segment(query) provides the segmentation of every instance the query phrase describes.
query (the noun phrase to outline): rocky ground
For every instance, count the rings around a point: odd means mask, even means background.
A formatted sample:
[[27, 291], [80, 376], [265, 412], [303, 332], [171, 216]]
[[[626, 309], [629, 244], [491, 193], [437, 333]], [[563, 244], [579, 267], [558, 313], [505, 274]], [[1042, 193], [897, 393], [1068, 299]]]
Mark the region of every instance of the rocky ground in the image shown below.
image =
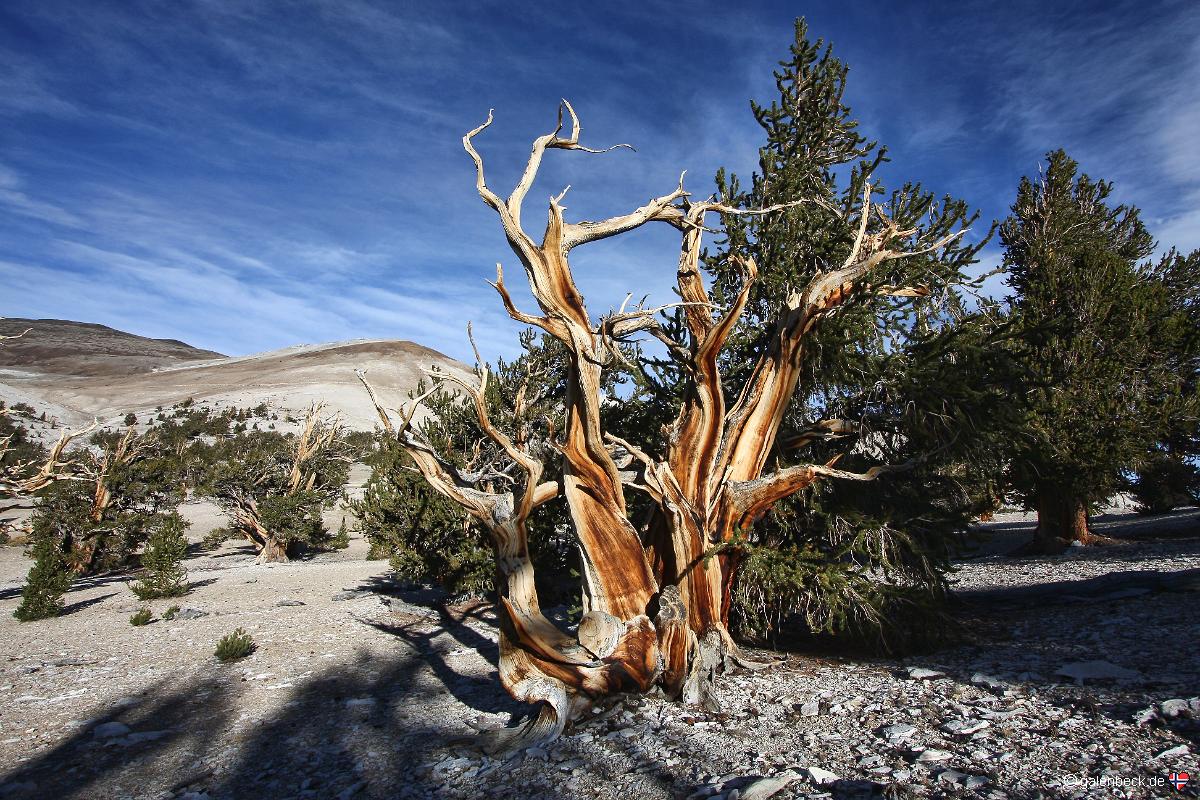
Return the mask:
[[[285, 565], [255, 566], [250, 551], [236, 543], [188, 560], [195, 591], [178, 601], [183, 613], [166, 622], [167, 601], [151, 603], [156, 621], [134, 628], [127, 619], [140, 605], [121, 578], [84, 581], [69, 594], [67, 613], [58, 619], [20, 625], [11, 616], [28, 563], [15, 546], [0, 549], [0, 798], [419, 798], [423, 797], [662, 798], [972, 797], [1036, 798], [1197, 796], [1200, 736], [1200, 660], [1196, 645], [1200, 583], [1200, 511], [1149, 521], [1126, 516], [1100, 520], [1107, 534], [1133, 537], [1132, 543], [1053, 558], [1013, 559], [997, 554], [1029, 533], [1028, 519], [1008, 518], [991, 523], [992, 540], [956, 572], [957, 614], [973, 632], [970, 642], [917, 658], [892, 660], [755, 652], [770, 668], [725, 676], [718, 688], [724, 711], [712, 715], [649, 697], [603, 704], [554, 745], [503, 762], [482, 756], [473, 746], [471, 723], [502, 724], [523, 710], [504, 695], [497, 682], [494, 619], [486, 606], [439, 607], [388, 582], [386, 563], [365, 561], [361, 540], [345, 551]], [[224, 666], [212, 658], [216, 640], [239, 626], [251, 633], [259, 647], [249, 658]], [[199, 505], [189, 509], [197, 537], [214, 513]], [[1167, 783], [1169, 774], [1190, 773], [1183, 795]]]

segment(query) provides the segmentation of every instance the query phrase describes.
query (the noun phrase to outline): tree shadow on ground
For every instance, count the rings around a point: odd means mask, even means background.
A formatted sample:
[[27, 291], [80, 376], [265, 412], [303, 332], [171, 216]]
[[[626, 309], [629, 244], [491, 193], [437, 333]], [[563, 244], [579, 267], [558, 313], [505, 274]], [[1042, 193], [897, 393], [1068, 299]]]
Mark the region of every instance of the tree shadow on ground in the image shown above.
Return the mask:
[[960, 602], [977, 608], [1068, 604], [1082, 602], [1096, 602], [1120, 599], [1158, 592], [1194, 592], [1200, 589], [1200, 568], [1165, 573], [1154, 570], [1126, 570], [1093, 577], [1016, 586], [999, 586], [955, 591], [953, 597]]
[[66, 616], [86, 609], [118, 594], [117, 592], [113, 592], [88, 599], [77, 601], [64, 607], [58, 616]]
[[[470, 731], [455, 724], [446, 687], [430, 675], [424, 655], [409, 652], [383, 663], [363, 655], [351, 667], [331, 667], [300, 681], [274, 713], [256, 714], [257, 706], [242, 696], [247, 686], [237, 665], [201, 668], [202, 677], [161, 682], [148, 688], [136, 702], [109, 706], [71, 736], [0, 778], [0, 794], [8, 800], [31, 800], [52, 797], [67, 800], [128, 795], [147, 796], [188, 791], [204, 792], [214, 800], [246, 798], [419, 798], [439, 796], [442, 782], [420, 767], [423, 760], [447, 758], [444, 748]], [[117, 722], [129, 727], [105, 739], [94, 723]]]
[[[453, 643], [445, 642], [444, 637], [449, 637], [461, 647], [472, 650], [492, 664], [498, 663], [499, 650], [497, 641], [480, 633], [468, 624], [469, 619], [478, 620], [485, 616], [484, 609], [477, 607], [457, 612], [443, 606], [435, 609], [438, 615], [437, 620], [420, 619], [399, 623], [361, 619], [361, 623], [403, 640], [423, 656], [431, 669], [460, 702], [478, 711], [486, 713], [507, 713], [516, 718], [529, 712], [529, 707], [514, 700], [501, 690], [495, 673], [481, 679], [461, 674], [451, 664], [448, 656], [457, 649]], [[439, 626], [430, 630], [429, 625]]]

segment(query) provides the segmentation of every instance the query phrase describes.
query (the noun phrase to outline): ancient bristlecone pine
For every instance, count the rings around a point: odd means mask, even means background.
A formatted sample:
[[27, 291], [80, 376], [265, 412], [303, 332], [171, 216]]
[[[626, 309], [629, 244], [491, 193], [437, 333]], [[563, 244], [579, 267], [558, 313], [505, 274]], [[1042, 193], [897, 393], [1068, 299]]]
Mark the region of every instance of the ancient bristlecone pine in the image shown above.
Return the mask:
[[[397, 438], [433, 487], [462, 506], [491, 536], [500, 577], [500, 677], [516, 699], [541, 705], [540, 713], [523, 728], [484, 732], [484, 747], [497, 751], [554, 736], [596, 697], [617, 692], [645, 692], [657, 685], [672, 697], [710, 706], [713, 677], [739, 658], [727, 628], [731, 590], [739, 564], [735, 552], [713, 552], [781, 500], [821, 478], [872, 480], [883, 470], [852, 474], [825, 464], [802, 464], [763, 474], [797, 385], [806, 338], [821, 320], [858, 292], [879, 292], [862, 280], [883, 262], [943, 247], [962, 233], [927, 242], [917, 230], [902, 230], [872, 202], [868, 184], [858, 218], [844, 221], [857, 230], [853, 245], [840, 267], [821, 273], [780, 308], [770, 347], [762, 354], [744, 391], [731, 405], [723, 392], [717, 357], [744, 309], [758, 270], [752, 259], [741, 263], [746, 279], [731, 306], [716, 313], [698, 267], [706, 214], [769, 214], [786, 206], [743, 211], [711, 199], [693, 203], [682, 185], [625, 215], [597, 222], [565, 222], [561, 195], [551, 199], [546, 229], [539, 243], [522, 227], [522, 204], [547, 149], [596, 151], [579, 145], [580, 121], [564, 100], [555, 130], [536, 139], [520, 181], [505, 200], [486, 185], [483, 161], [472, 142], [493, 118], [463, 137], [464, 148], [475, 163], [479, 196], [497, 213], [510, 246], [522, 265], [541, 315], [519, 311], [505, 287], [500, 266], [494, 286], [511, 318], [547, 331], [568, 350], [564, 430], [553, 446], [562, 456], [562, 482], [542, 480], [544, 468], [525, 428], [508, 435], [491, 424], [484, 399], [489, 370], [477, 364], [477, 383], [450, 376], [474, 402], [482, 430], [511, 457], [523, 478], [512, 491], [495, 491], [500, 482], [455, 468], [411, 427], [416, 402], [395, 426], [367, 385], [387, 433]], [[574, 281], [568, 259], [575, 247], [633, 230], [650, 222], [666, 223], [681, 232], [676, 284], [686, 319], [687, 341], [673, 341], [658, 323], [655, 310], [640, 307], [593, 320]], [[636, 445], [604, 432], [601, 423], [601, 373], [614, 357], [615, 344], [639, 332], [657, 337], [691, 377], [679, 414], [668, 431], [661, 462]], [[583, 619], [576, 639], [559, 630], [540, 610], [527, 543], [527, 520], [535, 507], [560, 497], [566, 501], [583, 562]], [[640, 532], [627, 515], [625, 489], [645, 491], [657, 504], [656, 517]], [[813, 428], [813, 439], [845, 423], [831, 420]], [[563, 136], [563, 110], [570, 117], [571, 135]], [[802, 443], [805, 431], [786, 434]]]

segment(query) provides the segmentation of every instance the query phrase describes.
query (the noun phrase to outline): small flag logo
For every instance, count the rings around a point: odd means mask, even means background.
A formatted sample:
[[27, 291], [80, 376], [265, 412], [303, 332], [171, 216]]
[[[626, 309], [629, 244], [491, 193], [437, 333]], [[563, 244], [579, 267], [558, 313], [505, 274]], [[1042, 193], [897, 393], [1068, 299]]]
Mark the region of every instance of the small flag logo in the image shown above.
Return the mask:
[[1186, 787], [1189, 781], [1190, 777], [1189, 773], [1185, 772], [1172, 772], [1169, 776], [1169, 782], [1177, 791], [1183, 791]]

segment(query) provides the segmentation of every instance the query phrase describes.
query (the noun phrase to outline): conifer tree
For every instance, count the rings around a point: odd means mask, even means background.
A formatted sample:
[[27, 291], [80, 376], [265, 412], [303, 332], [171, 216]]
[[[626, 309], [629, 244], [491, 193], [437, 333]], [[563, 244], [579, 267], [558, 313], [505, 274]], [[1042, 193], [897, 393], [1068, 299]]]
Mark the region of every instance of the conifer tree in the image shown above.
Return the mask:
[[35, 522], [31, 551], [34, 563], [29, 572], [22, 593], [22, 600], [13, 615], [22, 622], [58, 616], [63, 608], [63, 595], [70, 589], [72, 578], [58, 538]]
[[323, 549], [333, 546], [335, 537], [324, 526], [322, 511], [332, 506], [341, 496], [352, 460], [337, 421], [322, 418], [322, 406], [316, 405], [310, 409], [298, 433], [285, 435], [269, 431], [250, 431], [223, 440], [205, 457], [210, 467], [203, 480], [204, 488], [232, 518], [232, 525], [212, 538], [244, 537], [256, 548], [258, 563], [286, 561], [303, 549]]
[[150, 534], [142, 558], [143, 573], [140, 581], [131, 586], [132, 591], [142, 600], [183, 596], [191, 589], [186, 582], [187, 571], [182, 563], [187, 551], [187, 540], [184, 532], [189, 524], [177, 513], [172, 513]]
[[1146, 262], [1155, 245], [1136, 208], [1109, 204], [1112, 184], [1078, 173], [1078, 165], [1062, 149], [1048, 154], [1046, 167], [1038, 179], [1022, 178], [1011, 214], [999, 229], [1012, 290], [1007, 315], [1025, 334], [1018, 352], [1025, 371], [1015, 396], [1029, 402], [1027, 427], [1011, 440], [1009, 475], [1013, 490], [1038, 514], [1038, 528], [1030, 552], [1055, 552], [1072, 543], [1084, 545], [1104, 542], [1089, 529], [1089, 505], [1101, 502], [1124, 485], [1124, 475], [1138, 467], [1173, 429], [1180, 442], [1196, 438], [1196, 254], [1186, 258], [1172, 253], [1155, 265]]
[[[809, 416], [809, 399], [827, 393], [813, 383], [816, 333], [862, 304], [874, 307], [884, 331], [913, 331], [919, 338], [896, 362], [885, 343], [868, 367], [911, 361], [936, 377], [939, 351], [953, 342], [945, 334], [960, 305], [954, 294], [976, 246], [960, 244], [970, 215], [959, 201], [935, 199], [915, 186], [880, 194], [869, 175], [854, 173], [854, 191], [836, 192], [834, 204], [818, 188], [767, 207], [737, 208], [723, 199], [695, 200], [681, 184], [628, 213], [597, 221], [568, 222], [560, 194], [551, 198], [544, 234], [527, 230], [522, 219], [525, 199], [549, 150], [600, 152], [580, 143], [580, 118], [564, 100], [554, 129], [536, 138], [521, 176], [505, 198], [490, 185], [476, 139], [493, 124], [492, 116], [463, 138], [481, 200], [495, 212], [535, 299], [536, 311], [518, 308], [498, 268], [494, 285], [509, 316], [554, 338], [562, 354], [558, 392], [563, 425], [545, 426], [524, 416], [522, 400], [514, 404], [514, 425], [494, 419], [487, 398], [493, 372], [477, 358], [475, 378], [447, 375], [469, 401], [497, 459], [467, 470], [414, 427], [415, 403], [395, 421], [372, 393], [385, 433], [407, 452], [430, 486], [460, 506], [488, 531], [497, 565], [501, 680], [514, 697], [542, 707], [522, 729], [488, 732], [484, 746], [494, 752], [554, 737], [600, 695], [661, 687], [667, 696], [713, 708], [715, 675], [743, 660], [730, 633], [730, 605], [745, 558], [746, 537], [781, 501], [829, 482], [859, 482], [867, 493], [952, 446], [959, 412], [929, 394], [898, 409], [918, 408], [903, 429], [865, 430], [852, 419]], [[595, 320], [576, 284], [569, 261], [575, 249], [653, 223], [672, 226], [681, 238], [672, 269], [682, 305], [664, 321], [660, 309], [629, 305]], [[804, 205], [834, 210], [811, 224], [845, 228], [826, 235], [832, 246], [826, 259], [778, 267], [761, 264], [735, 238], [715, 299], [705, 279], [700, 249], [714, 217], [785, 215]], [[542, 612], [529, 545], [532, 514], [557, 500], [566, 505], [570, 532], [580, 551], [583, 617], [572, 636], [559, 628]], [[612, 373], [631, 368], [662, 401], [633, 416], [644, 437], [627, 438], [609, 426], [615, 417], [607, 384]], [[900, 572], [901, 559], [884, 557], [875, 571], [877, 578], [919, 582], [938, 571], [919, 547], [908, 571]], [[807, 457], [839, 435], [856, 437], [827, 459], [797, 462], [780, 454], [802, 449]], [[789, 290], [759, 306], [752, 299], [760, 273], [770, 281], [782, 269], [776, 284]], [[867, 407], [895, 398], [835, 388], [828, 395]], [[632, 343], [642, 333], [664, 344], [665, 357], [639, 353]], [[725, 349], [739, 329], [747, 346]], [[903, 389], [910, 371], [898, 368], [895, 384]], [[907, 533], [900, 530], [883, 545], [891, 550]], [[899, 463], [881, 461], [906, 450], [911, 457]], [[837, 176], [832, 161], [821, 175]], [[954, 480], [949, 470], [932, 477]]]
[[[825, 481], [780, 502], [726, 557], [744, 560], [734, 601], [744, 633], [777, 634], [786, 622], [888, 648], [912, 647], [929, 638], [928, 614], [937, 612], [952, 546], [973, 516], [997, 505], [999, 464], [993, 441], [1016, 419], [1004, 402], [1011, 362], [993, 345], [1005, 335], [972, 295], [983, 280], [964, 274], [989, 236], [986, 228], [937, 250], [902, 260], [882, 284], [855, 295], [811, 333], [799, 358], [799, 389], [791, 400], [773, 460], [783, 463], [798, 450], [819, 461], [840, 458], [839, 466], [860, 471], [884, 464], [907, 464], [909, 468], [869, 487], [849, 482]], [[770, 215], [732, 216], [726, 220], [724, 242], [703, 261], [714, 280], [714, 296], [728, 302], [742, 287], [739, 264], [751, 257], [760, 267], [744, 314], [722, 357], [728, 390], [736, 395], [759, 356], [770, 346], [773, 317], [791, 294], [834, 264], [852, 244], [855, 231], [840, 222], [856, 213], [869, 180], [870, 194], [889, 197], [897, 225], [915, 228], [935, 209], [934, 237], [979, 224], [964, 202], [936, 196], [912, 182], [889, 194], [877, 176], [887, 151], [861, 133], [844, 98], [848, 69], [822, 41], [810, 41], [804, 20], [798, 20], [789, 56], [775, 73], [778, 97], [750, 107], [766, 138], [749, 187], [722, 171], [716, 176], [719, 194], [735, 207], [771, 207], [798, 196], [817, 199]]]

